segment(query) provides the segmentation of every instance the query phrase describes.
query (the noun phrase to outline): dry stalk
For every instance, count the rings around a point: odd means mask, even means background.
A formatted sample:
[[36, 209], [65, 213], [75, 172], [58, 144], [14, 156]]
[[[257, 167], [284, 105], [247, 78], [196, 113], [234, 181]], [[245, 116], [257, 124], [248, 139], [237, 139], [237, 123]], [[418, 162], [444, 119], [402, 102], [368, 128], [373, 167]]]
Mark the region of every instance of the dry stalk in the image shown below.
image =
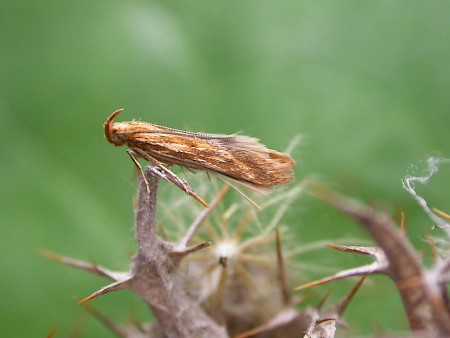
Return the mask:
[[140, 296], [152, 310], [157, 322], [157, 330], [154, 325], [145, 327], [139, 326], [121, 327], [92, 311], [104, 324], [121, 337], [211, 337], [228, 337], [225, 328], [219, 325], [205, 313], [200, 304], [187, 295], [181, 282], [178, 268], [182, 259], [188, 255], [209, 246], [210, 242], [204, 242], [193, 246], [179, 245], [163, 240], [156, 235], [156, 204], [158, 181], [161, 175], [156, 167], [148, 166], [145, 173], [150, 189], [150, 194], [148, 194], [145, 181], [140, 175], [135, 217], [135, 234], [137, 242], [137, 254], [132, 258], [130, 270], [126, 272], [113, 272], [101, 266], [64, 257], [50, 253], [45, 254], [62, 263], [94, 273], [114, 281], [79, 302], [84, 303], [97, 297], [118, 290], [129, 289]]
[[329, 277], [300, 286], [297, 290], [326, 283], [343, 278], [379, 273], [387, 275], [394, 281], [401, 296], [411, 329], [415, 332], [419, 332], [424, 337], [450, 337], [450, 318], [446, 288], [447, 276], [450, 264], [448, 261], [440, 262], [430, 271], [425, 268], [420, 257], [408, 240], [404, 233], [399, 230], [389, 215], [385, 213], [377, 211], [354, 200], [347, 198], [329, 190], [321, 185], [315, 184], [311, 189], [314, 195], [324, 200], [332, 206], [357, 220], [377, 243], [380, 247], [362, 247], [329, 245], [333, 248], [348, 252], [373, 256], [374, 263], [347, 270], [341, 271]]

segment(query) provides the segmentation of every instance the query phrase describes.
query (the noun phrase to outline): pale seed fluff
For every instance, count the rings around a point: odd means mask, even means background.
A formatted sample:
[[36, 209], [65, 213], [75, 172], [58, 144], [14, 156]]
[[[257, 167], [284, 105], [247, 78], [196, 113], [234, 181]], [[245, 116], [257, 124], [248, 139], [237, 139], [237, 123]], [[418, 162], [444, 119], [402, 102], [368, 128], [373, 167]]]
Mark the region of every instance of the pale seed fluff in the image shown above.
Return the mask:
[[[260, 210], [232, 189], [214, 206], [210, 213], [202, 222], [189, 244], [195, 244], [206, 241], [212, 242], [212, 246], [185, 258], [180, 269], [180, 282], [184, 284], [186, 292], [201, 303], [206, 312], [220, 323], [224, 323], [231, 335], [246, 331], [268, 321], [281, 311], [284, 307], [278, 273], [277, 253], [275, 242], [275, 230], [282, 226], [282, 217], [290, 204], [302, 190], [302, 186], [296, 186], [290, 189], [277, 189], [265, 196], [258, 195], [250, 196], [260, 206]], [[166, 234], [171, 239], [182, 237], [189, 226], [204, 210], [189, 199], [183, 198], [161, 215], [160, 220]], [[207, 201], [212, 201], [224, 184], [216, 181], [192, 181], [190, 176], [190, 183], [201, 197], [205, 197]]]

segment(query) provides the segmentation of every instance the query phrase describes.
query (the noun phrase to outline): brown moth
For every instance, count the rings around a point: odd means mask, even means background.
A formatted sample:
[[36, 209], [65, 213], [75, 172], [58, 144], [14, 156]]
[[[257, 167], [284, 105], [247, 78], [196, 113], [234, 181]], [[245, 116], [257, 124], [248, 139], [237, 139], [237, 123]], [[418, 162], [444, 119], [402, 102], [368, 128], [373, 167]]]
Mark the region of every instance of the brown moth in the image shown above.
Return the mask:
[[189, 193], [190, 188], [186, 183], [161, 164], [170, 165], [176, 164], [184, 167], [222, 174], [252, 188], [269, 188], [273, 186], [290, 183], [294, 177], [293, 169], [295, 162], [290, 155], [269, 149], [260, 143], [256, 138], [235, 134], [228, 135], [222, 134], [213, 134], [189, 132], [170, 128], [140, 121], [114, 122], [115, 118], [124, 110], [119, 108], [108, 118], [104, 125], [105, 138], [111, 143], [117, 146], [127, 145], [130, 149], [129, 153], [135, 163], [139, 166], [136, 157], [141, 157], [151, 162], [162, 169], [164, 173], [173, 176], [171, 181], [205, 205], [207, 204], [193, 193]]

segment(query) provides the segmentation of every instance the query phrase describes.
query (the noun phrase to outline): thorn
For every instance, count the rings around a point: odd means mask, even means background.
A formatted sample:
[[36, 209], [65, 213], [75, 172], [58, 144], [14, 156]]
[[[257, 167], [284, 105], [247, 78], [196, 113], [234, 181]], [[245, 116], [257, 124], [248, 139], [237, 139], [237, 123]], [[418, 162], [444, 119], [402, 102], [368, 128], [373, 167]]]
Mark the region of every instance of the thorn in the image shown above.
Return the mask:
[[364, 282], [368, 275], [364, 275], [366, 276], [361, 277], [357, 283], [346, 297], [336, 305], [336, 311], [339, 316], [341, 316], [356, 293], [360, 288]]
[[41, 255], [52, 260], [60, 263], [64, 263], [64, 259], [65, 257], [54, 252], [44, 249], [40, 249], [38, 250]]
[[58, 327], [58, 324], [54, 324], [52, 328], [46, 337], [46, 338], [50, 338], [54, 337], [55, 334]]
[[77, 304], [82, 305], [85, 303], [86, 303], [92, 299], [100, 295], [101, 294], [97, 294], [95, 293], [77, 302]]
[[308, 283], [301, 285], [295, 288], [294, 291], [304, 290], [305, 289], [325, 284], [335, 281], [347, 278], [361, 276], [378, 273], [387, 273], [386, 270], [387, 268], [380, 263], [376, 261], [376, 262], [366, 265], [337, 272], [333, 275], [324, 278]]
[[281, 245], [280, 234], [279, 228], [277, 228], [275, 233], [276, 235], [276, 244], [277, 258], [278, 278], [283, 299], [284, 305], [288, 305], [291, 304], [291, 299], [287, 284], [285, 268], [284, 261], [282, 253], [282, 249]]
[[61, 255], [44, 249], [38, 251], [45, 257], [62, 264], [75, 268], [94, 273], [100, 276], [108, 278], [116, 281], [123, 277], [126, 273], [116, 272], [111, 271], [95, 263], [89, 263], [85, 261], [79, 260]]
[[376, 260], [372, 263], [349, 269], [340, 271], [330, 276], [302, 285], [301, 285], [294, 289], [296, 291], [305, 289], [328, 283], [333, 281], [351, 277], [362, 276], [378, 273], [385, 274], [389, 274], [389, 263], [382, 249], [378, 247], [345, 246], [341, 246], [330, 243], [326, 245], [331, 248], [346, 252], [371, 256]]
[[322, 298], [317, 306], [317, 310], [320, 310], [323, 306], [326, 301], [329, 297], [331, 295], [332, 289], [330, 289]]
[[174, 253], [183, 257], [187, 255], [198, 251], [211, 246], [212, 244], [212, 242], [206, 241], [207, 242], [202, 242], [198, 244], [193, 245], [182, 249], [183, 250], [175, 251]]
[[436, 208], [432, 208], [433, 212], [434, 212], [441, 217], [447, 220], [450, 220], [450, 215]]
[[349, 246], [337, 245], [332, 243], [328, 243], [327, 246], [330, 248], [344, 252], [353, 253], [355, 254], [366, 255], [374, 257], [378, 257], [382, 252], [380, 248], [376, 247], [353, 246]]
[[92, 307], [87, 304], [82, 304], [82, 307], [90, 314], [99, 321], [107, 328], [121, 337], [128, 337], [130, 336], [130, 332], [124, 327], [115, 323], [115, 322], [108, 318]]
[[197, 201], [201, 204], [206, 208], [209, 208], [209, 205], [200, 197], [194, 192], [193, 191], [191, 192], [186, 193], [191, 196]]
[[104, 287], [93, 293], [87, 297], [77, 302], [77, 304], [81, 305], [95, 298], [100, 296], [111, 292], [120, 290], [128, 287], [129, 282], [133, 279], [132, 278], [131, 276], [130, 278], [110, 284]]
[[406, 217], [403, 211], [401, 211], [401, 216], [400, 231], [404, 234], [406, 234], [407, 230], [407, 226]]
[[294, 287], [294, 291], [304, 290], [305, 289], [321, 285], [328, 283], [334, 280], [334, 278], [333, 277], [330, 277], [326, 278], [315, 281], [301, 285], [295, 288]]
[[319, 325], [323, 323], [331, 321], [336, 322], [336, 318], [330, 317], [326, 317], [328, 318], [322, 318], [316, 321], [316, 325]]

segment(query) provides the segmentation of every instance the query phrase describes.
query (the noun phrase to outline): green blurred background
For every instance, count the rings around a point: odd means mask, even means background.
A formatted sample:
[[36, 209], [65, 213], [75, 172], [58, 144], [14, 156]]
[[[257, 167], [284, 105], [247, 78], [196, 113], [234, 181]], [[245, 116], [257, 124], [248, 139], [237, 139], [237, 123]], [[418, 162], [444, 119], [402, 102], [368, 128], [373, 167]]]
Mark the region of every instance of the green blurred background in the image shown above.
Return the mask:
[[[1, 158], [0, 309], [0, 337], [43, 337], [58, 322], [57, 338], [81, 330], [83, 337], [112, 336], [95, 320], [74, 303], [105, 284], [105, 280], [49, 262], [37, 253], [42, 247], [74, 257], [100, 262], [116, 270], [128, 267], [127, 251], [134, 248], [132, 203], [135, 187], [132, 164], [124, 151], [105, 142], [101, 125], [116, 108], [126, 107], [121, 120], [138, 119], [176, 128], [221, 133], [243, 132], [260, 138], [266, 145], [282, 151], [299, 132], [305, 137], [295, 153], [298, 179], [316, 174], [338, 190], [367, 201], [389, 206], [393, 212], [399, 207], [407, 213], [409, 229], [418, 248], [426, 247], [422, 240], [431, 223], [402, 189], [400, 179], [418, 165], [430, 155], [450, 156], [450, 1], [196, 1], [39, 1], [1, 0], [0, 5], [0, 154]], [[385, 277], [375, 277], [361, 290], [345, 315], [355, 334], [406, 327], [406, 321], [393, 286]], [[365, 237], [356, 224], [309, 197], [296, 201], [285, 222], [295, 231], [299, 244], [327, 238]], [[134, 315], [147, 320], [147, 311], [136, 296], [124, 291], [94, 301], [94, 306], [124, 324]], [[450, 168], [446, 167], [421, 191], [432, 205], [449, 212]], [[310, 264], [351, 267], [361, 261], [325, 250], [308, 256]], [[336, 299], [352, 286], [353, 282], [336, 282]]]

